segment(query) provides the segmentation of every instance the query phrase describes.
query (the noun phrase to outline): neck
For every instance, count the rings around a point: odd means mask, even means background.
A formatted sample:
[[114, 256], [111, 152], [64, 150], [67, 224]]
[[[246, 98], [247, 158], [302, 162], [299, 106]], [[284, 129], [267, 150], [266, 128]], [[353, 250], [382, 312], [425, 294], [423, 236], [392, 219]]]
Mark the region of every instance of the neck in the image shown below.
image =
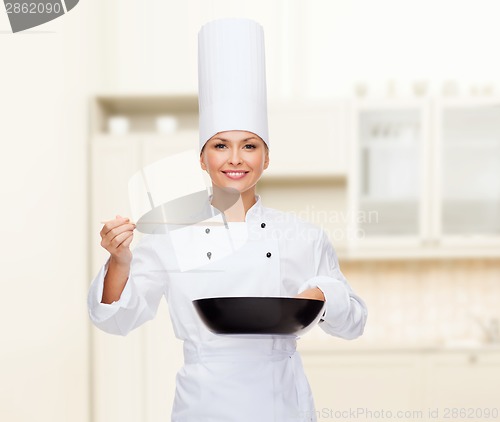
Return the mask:
[[234, 190], [226, 190], [213, 185], [213, 195], [211, 205], [223, 212], [227, 221], [234, 222], [241, 222], [245, 221], [246, 213], [256, 202], [255, 193], [255, 189], [250, 189], [240, 194]]

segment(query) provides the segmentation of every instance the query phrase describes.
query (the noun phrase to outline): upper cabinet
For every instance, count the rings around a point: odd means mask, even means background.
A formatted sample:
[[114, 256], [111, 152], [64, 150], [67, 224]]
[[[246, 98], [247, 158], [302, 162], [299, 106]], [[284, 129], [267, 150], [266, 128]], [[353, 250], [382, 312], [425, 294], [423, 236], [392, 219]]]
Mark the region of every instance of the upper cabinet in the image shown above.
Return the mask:
[[498, 254], [498, 250], [490, 247], [500, 245], [500, 101], [486, 100], [428, 100], [403, 101], [389, 100], [381, 102], [366, 101], [356, 102], [352, 105], [351, 150], [352, 165], [349, 170], [350, 242], [351, 251], [372, 251], [376, 254], [384, 254], [384, 249], [390, 254], [404, 255], [411, 251], [430, 256], [466, 253], [468, 256], [473, 248], [482, 247], [474, 250], [475, 254]]
[[434, 225], [436, 235], [446, 240], [465, 238], [472, 242], [491, 240], [500, 237], [500, 100], [475, 102], [443, 101], [436, 104], [437, 127], [435, 165], [437, 182], [434, 186], [436, 209]]
[[422, 213], [425, 191], [423, 180], [428, 129], [426, 111], [419, 103], [366, 105], [357, 108], [354, 132], [356, 146], [350, 182], [355, 189], [354, 204], [358, 218], [358, 232], [367, 238], [386, 237], [418, 237], [423, 230], [424, 220]]

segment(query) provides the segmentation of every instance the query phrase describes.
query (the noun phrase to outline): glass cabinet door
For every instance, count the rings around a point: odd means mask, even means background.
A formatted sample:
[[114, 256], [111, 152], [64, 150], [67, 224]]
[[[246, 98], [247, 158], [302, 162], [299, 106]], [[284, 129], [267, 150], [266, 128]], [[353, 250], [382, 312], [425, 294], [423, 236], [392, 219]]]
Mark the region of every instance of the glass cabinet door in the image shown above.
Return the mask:
[[500, 104], [484, 104], [474, 106], [444, 107], [442, 111], [440, 161], [441, 171], [440, 213], [441, 231], [443, 235], [457, 235], [500, 236]]
[[423, 131], [421, 110], [417, 108], [396, 108], [394, 109], [363, 110], [359, 112], [358, 131], [358, 151], [359, 175], [357, 191], [358, 214], [358, 233], [366, 238], [375, 237], [416, 236], [420, 235], [421, 217], [423, 168]]

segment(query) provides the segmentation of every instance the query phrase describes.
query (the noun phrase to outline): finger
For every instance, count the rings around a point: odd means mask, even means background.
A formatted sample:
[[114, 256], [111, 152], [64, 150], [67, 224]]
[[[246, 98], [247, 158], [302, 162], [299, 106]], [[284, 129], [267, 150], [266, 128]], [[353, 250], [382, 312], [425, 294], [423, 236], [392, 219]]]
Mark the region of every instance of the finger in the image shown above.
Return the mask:
[[125, 239], [120, 246], [121, 247], [128, 248], [130, 245], [132, 241], [134, 236], [132, 231], [128, 238]]
[[131, 221], [129, 217], [123, 217], [119, 215], [118, 216], [117, 214], [116, 219], [120, 219], [124, 220], [129, 221], [132, 223], [134, 222], [132, 221]]
[[117, 250], [123, 243], [128, 237], [132, 236], [132, 232], [124, 232], [117, 236], [110, 242], [110, 246], [114, 249]]
[[137, 226], [133, 223], [128, 222], [123, 220], [120, 224], [115, 225], [112, 227], [108, 227], [107, 224], [105, 225], [101, 231], [101, 237], [108, 237], [111, 239], [117, 235], [120, 234], [125, 231], [130, 230], [134, 230]]
[[108, 247], [114, 247], [115, 239], [119, 236], [121, 236], [119, 240], [123, 240], [123, 233], [132, 233], [135, 228], [135, 224], [124, 224], [109, 231], [106, 235], [102, 236], [101, 244], [104, 248], [108, 249]]
[[113, 220], [106, 221], [101, 231], [102, 234], [105, 235], [110, 231], [115, 228], [129, 221], [129, 218], [128, 218], [117, 216], [118, 217]]

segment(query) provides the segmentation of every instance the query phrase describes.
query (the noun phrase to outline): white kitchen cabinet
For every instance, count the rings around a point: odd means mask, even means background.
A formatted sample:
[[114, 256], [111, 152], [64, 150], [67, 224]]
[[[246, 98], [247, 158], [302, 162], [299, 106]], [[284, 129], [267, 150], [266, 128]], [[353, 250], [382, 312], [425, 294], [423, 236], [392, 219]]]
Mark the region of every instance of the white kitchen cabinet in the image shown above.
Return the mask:
[[466, 248], [483, 247], [478, 252], [489, 256], [500, 243], [500, 123], [500, 100], [454, 100], [432, 99], [403, 101], [394, 99], [383, 101], [358, 101], [352, 103], [351, 126], [351, 163], [348, 180], [349, 190], [350, 228], [349, 248], [353, 253], [378, 249], [378, 254], [385, 249], [392, 256], [404, 255], [410, 251], [416, 255], [460, 255]]
[[[92, 381], [92, 396], [94, 421], [99, 422], [114, 420], [130, 421], [143, 420], [144, 414], [143, 396], [144, 378], [144, 363], [142, 357], [146, 332], [138, 330], [124, 338], [110, 335], [92, 327], [91, 333]], [[91, 140], [90, 186], [91, 192], [90, 234], [91, 248], [91, 269], [90, 274], [95, 275], [109, 255], [100, 245], [101, 240], [99, 232], [102, 227], [102, 221], [114, 218], [115, 215], [130, 216], [128, 200], [128, 180], [139, 167], [140, 145], [136, 136], [125, 135], [117, 136], [106, 134], [95, 134]]]
[[[485, 348], [474, 350], [457, 349], [453, 350], [437, 349], [402, 349], [390, 348], [384, 349], [354, 349], [342, 348], [342, 351], [324, 348], [320, 350], [309, 349], [302, 352], [302, 358], [307, 376], [315, 398], [315, 405], [318, 421], [335, 419], [350, 420], [375, 420], [387, 419], [417, 421], [422, 420], [500, 420], [500, 407], [498, 399], [498, 393], [500, 386], [500, 354], [498, 350]], [[460, 417], [459, 413], [462, 408], [473, 416]]]
[[500, 237], [500, 100], [478, 100], [474, 101], [442, 100], [436, 102], [435, 110], [436, 122], [435, 162], [436, 182], [433, 187], [435, 209], [433, 225], [433, 234], [444, 243], [453, 244], [459, 242], [467, 242], [475, 244], [497, 244]]
[[[345, 419], [349, 420], [353, 417], [349, 412], [353, 410], [359, 413], [357, 418], [367, 420], [377, 420], [369, 415], [367, 411], [395, 411], [401, 409], [421, 409], [421, 402], [420, 355], [415, 353], [400, 353], [387, 351], [383, 353], [303, 353], [302, 358], [307, 376], [313, 392], [318, 420]], [[339, 414], [334, 412], [345, 412]]]
[[405, 102], [361, 103], [353, 106], [352, 165], [349, 175], [351, 214], [352, 232], [358, 235], [352, 239], [354, 246], [379, 242], [417, 245], [424, 233], [426, 225], [426, 208], [428, 195], [425, 182], [429, 133], [429, 120], [428, 111], [423, 102]]
[[[425, 393], [425, 407], [433, 409], [440, 408], [440, 418], [446, 418], [445, 412], [449, 413], [447, 419], [500, 420], [500, 402], [497, 395], [500, 390], [500, 354], [496, 352], [483, 352], [472, 351], [459, 353], [448, 352], [429, 355], [426, 361]], [[459, 416], [455, 415], [457, 409], [463, 413]], [[462, 416], [465, 410], [466, 416]]]
[[[93, 414], [96, 422], [102, 422], [117, 419], [127, 421], [142, 419], [143, 411], [141, 403], [142, 389], [144, 367], [140, 357], [144, 336], [144, 332], [135, 332], [125, 338], [109, 335], [94, 327], [91, 331], [91, 357]], [[90, 170], [91, 210], [90, 215], [91, 267], [90, 274], [95, 275], [109, 255], [100, 245], [101, 239], [99, 233], [102, 227], [101, 221], [114, 218], [115, 214], [129, 217], [128, 194], [127, 186], [128, 180], [138, 167], [137, 157], [139, 149], [136, 138], [128, 135], [118, 136], [95, 134], [90, 141], [91, 155]], [[123, 402], [129, 403], [124, 408]]]
[[[145, 166], [168, 155], [198, 146], [197, 115], [197, 97], [129, 96], [99, 96], [93, 103], [91, 109], [90, 170], [91, 271], [94, 276], [109, 255], [100, 245], [101, 221], [114, 218], [116, 214], [130, 216], [128, 181], [133, 174]], [[182, 344], [175, 338], [169, 318], [166, 303], [161, 302], [156, 319], [123, 337], [110, 335], [93, 327], [91, 331], [93, 421], [98, 422], [119, 421], [128, 422], [169, 420], [175, 387], [175, 375], [182, 362]], [[111, 135], [107, 128], [108, 119], [113, 116], [122, 116], [129, 120], [129, 132], [122, 135]], [[157, 116], [166, 115], [176, 117], [178, 129], [171, 133], [158, 133], [155, 129]], [[142, 235], [136, 232], [132, 248]], [[164, 183], [178, 182], [169, 180]]]

